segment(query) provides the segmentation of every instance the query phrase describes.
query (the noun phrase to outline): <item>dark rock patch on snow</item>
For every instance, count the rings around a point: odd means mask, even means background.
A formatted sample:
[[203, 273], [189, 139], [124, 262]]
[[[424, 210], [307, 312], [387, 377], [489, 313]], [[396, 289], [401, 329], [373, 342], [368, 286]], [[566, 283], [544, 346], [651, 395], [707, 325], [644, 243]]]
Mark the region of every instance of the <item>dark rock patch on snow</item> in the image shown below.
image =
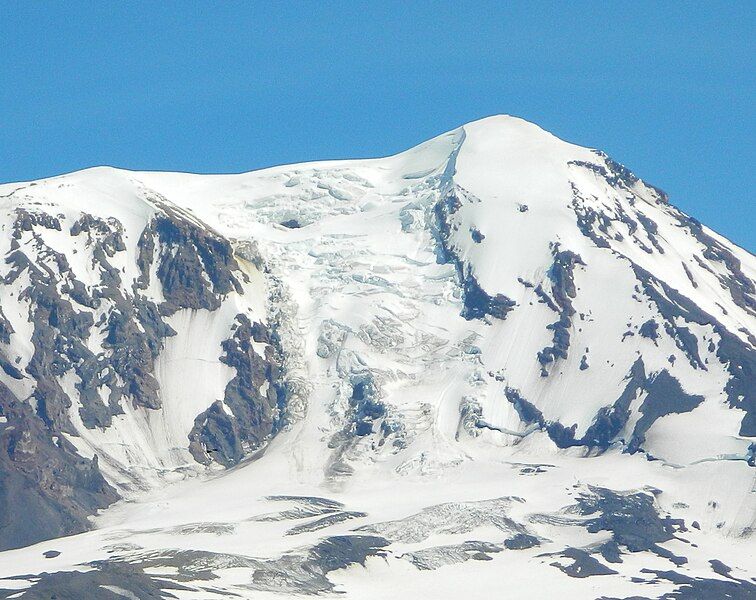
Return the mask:
[[[267, 329], [259, 323], [252, 323], [245, 314], [237, 314], [233, 336], [222, 343], [224, 353], [219, 360], [236, 370], [236, 376], [226, 385], [224, 401], [217, 401], [208, 409], [196, 417], [194, 426], [189, 435], [190, 444], [189, 448], [196, 461], [205, 464], [215, 461], [227, 467], [236, 464], [250, 453], [260, 448], [276, 431], [280, 415], [280, 408], [285, 398], [281, 380], [280, 360], [270, 342], [270, 335]], [[256, 352], [254, 343], [265, 343], [264, 357]]]
[[578, 578], [584, 578], [594, 576], [618, 574], [617, 572], [609, 568], [587, 552], [583, 550], [575, 548], [567, 548], [557, 556], [572, 560], [570, 564], [564, 565], [558, 562], [551, 563], [552, 566], [556, 567], [564, 573], [571, 577]]

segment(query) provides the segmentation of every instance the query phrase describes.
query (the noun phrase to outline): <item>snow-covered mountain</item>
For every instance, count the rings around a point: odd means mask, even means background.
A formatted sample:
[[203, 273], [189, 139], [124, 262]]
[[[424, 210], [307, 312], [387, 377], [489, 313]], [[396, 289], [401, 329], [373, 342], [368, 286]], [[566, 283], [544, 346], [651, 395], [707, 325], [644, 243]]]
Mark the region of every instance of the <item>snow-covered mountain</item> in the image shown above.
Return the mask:
[[599, 151], [574, 146], [518, 118], [499, 116], [471, 123], [394, 157], [291, 165], [237, 175], [210, 176], [97, 168], [35, 182], [0, 186], [0, 506], [0, 598], [288, 597], [313, 594], [367, 598], [605, 597], [754, 598], [756, 398], [756, 258], [670, 205], [666, 195]]

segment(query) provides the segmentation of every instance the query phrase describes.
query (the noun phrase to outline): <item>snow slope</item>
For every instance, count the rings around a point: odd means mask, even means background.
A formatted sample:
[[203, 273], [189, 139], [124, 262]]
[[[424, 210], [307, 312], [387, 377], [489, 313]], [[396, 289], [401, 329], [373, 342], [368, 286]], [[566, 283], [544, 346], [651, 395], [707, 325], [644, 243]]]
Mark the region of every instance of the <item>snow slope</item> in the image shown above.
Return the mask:
[[[391, 158], [289, 165], [245, 174], [215, 176], [92, 169], [31, 184], [0, 185], [8, 232], [18, 207], [63, 215], [71, 223], [82, 214], [116, 217], [124, 229], [125, 251], [116, 254], [129, 289], [141, 276], [137, 239], [161, 210], [227, 241], [246, 276], [210, 308], [177, 307], [165, 320], [177, 334], [165, 338], [153, 364], [161, 402], [157, 408], [126, 401], [107, 427], [89, 427], [75, 418], [66, 437], [85, 458], [96, 456], [105, 479], [127, 499], [100, 513], [93, 531], [0, 554], [0, 588], [21, 590], [6, 595], [98, 589], [99, 598], [147, 597], [148, 592], [186, 598], [237, 596], [255, 598], [316, 594], [355, 597], [488, 597], [503, 584], [512, 598], [531, 597], [536, 581], [544, 596], [589, 597], [751, 597], [754, 593], [754, 438], [756, 434], [756, 259], [674, 208], [663, 194], [600, 152], [569, 144], [518, 118], [500, 116], [474, 122]], [[281, 381], [267, 371], [258, 393], [244, 400], [255, 410], [275, 384], [284, 391], [283, 418], [260, 443], [245, 446], [244, 459], [230, 470], [225, 436], [201, 430], [201, 454], [189, 448], [197, 418], [212, 405], [236, 406], [229, 382], [246, 381], [223, 343], [241, 328], [236, 315], [247, 313], [274, 333], [249, 360], [280, 353]], [[8, 285], [3, 290], [3, 310], [14, 331], [7, 345], [26, 367], [34, 352], [26, 307]], [[34, 228], [43, 241], [66, 256], [87, 287], [87, 251], [58, 230]], [[168, 302], [156, 271], [140, 294], [157, 304]], [[20, 400], [33, 396], [33, 382], [0, 375]], [[46, 579], [10, 576], [50, 572]]]

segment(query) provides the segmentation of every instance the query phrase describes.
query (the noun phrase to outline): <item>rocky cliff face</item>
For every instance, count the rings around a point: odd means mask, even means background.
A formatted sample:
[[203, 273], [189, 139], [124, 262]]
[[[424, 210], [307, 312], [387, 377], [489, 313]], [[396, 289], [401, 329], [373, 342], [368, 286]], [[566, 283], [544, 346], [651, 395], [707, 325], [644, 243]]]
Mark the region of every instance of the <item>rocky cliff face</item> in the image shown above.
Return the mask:
[[[0, 554], [0, 568], [17, 574], [27, 597], [94, 585], [139, 594], [223, 595], [352, 593], [357, 598], [386, 598], [401, 588], [406, 596], [489, 597], [503, 588], [512, 598], [531, 598], [535, 580], [544, 596], [595, 597], [598, 583], [605, 597], [750, 597], [754, 592], [751, 556], [756, 505], [752, 489], [756, 430], [756, 258], [670, 205], [666, 195], [599, 151], [571, 145], [520, 119], [497, 117], [469, 124], [392, 158], [293, 165], [240, 175], [208, 176], [95, 169], [33, 183], [0, 187], [4, 264], [0, 282], [1, 475], [4, 507], [13, 517], [0, 522], [0, 539], [6, 548], [97, 526], [89, 534]], [[19, 528], [19, 520], [34, 517], [39, 530]]]
[[[126, 215], [76, 185], [70, 193], [84, 196], [84, 201], [68, 202], [34, 184], [14, 190], [2, 200], [4, 258], [0, 282], [0, 365], [3, 371], [0, 393], [4, 517], [0, 532], [0, 546], [8, 548], [87, 529], [87, 516], [140, 488], [147, 489], [166, 472], [215, 464], [234, 465], [265, 444], [280, 425], [284, 398], [280, 359], [265, 321], [265, 284], [254, 264], [239, 265], [230, 241], [158, 195], [133, 188]], [[227, 383], [219, 376], [190, 388], [179, 384], [195, 360], [237, 370], [238, 376]], [[184, 352], [178, 359], [169, 347], [181, 337]], [[197, 332], [195, 323], [212, 321], [212, 331]], [[210, 339], [194, 338], [204, 332]], [[165, 375], [166, 368], [179, 370]]]

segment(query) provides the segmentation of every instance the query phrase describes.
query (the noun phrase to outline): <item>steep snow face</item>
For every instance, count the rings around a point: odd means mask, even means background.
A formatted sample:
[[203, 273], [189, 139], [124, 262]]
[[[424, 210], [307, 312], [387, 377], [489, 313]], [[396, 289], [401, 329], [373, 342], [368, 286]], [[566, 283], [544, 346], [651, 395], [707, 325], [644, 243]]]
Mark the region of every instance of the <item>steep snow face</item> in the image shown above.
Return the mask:
[[[40, 182], [0, 188], [9, 212], [39, 202], [54, 203], [45, 213], [72, 211], [67, 224], [97, 206], [123, 224], [125, 250], [114, 252], [128, 303], [152, 302], [174, 335], [161, 335], [149, 374], [156, 380], [155, 407], [124, 398], [108, 426], [89, 427], [79, 415], [84, 404], [73, 366], [59, 378], [72, 402], [72, 427], [62, 435], [84, 459], [96, 456], [106, 480], [121, 490], [154, 488], [129, 505], [118, 505], [98, 518], [98, 531], [69, 539], [53, 566], [68, 575], [14, 584], [38, 590], [96, 583], [137, 595], [167, 588], [180, 597], [207, 597], [207, 573], [219, 576], [212, 590], [241, 596], [352, 593], [357, 597], [384, 597], [399, 590], [463, 591], [467, 597], [490, 597], [503, 569], [518, 574], [511, 596], [528, 598], [535, 576], [545, 589], [580, 598], [595, 593], [595, 577], [610, 597], [678, 591], [702, 595], [746, 590], [756, 504], [751, 490], [756, 430], [756, 259], [671, 206], [664, 194], [600, 152], [569, 144], [518, 118], [499, 116], [472, 123], [390, 158], [289, 165], [246, 174], [214, 176], [95, 169]], [[198, 291], [165, 274], [160, 257], [187, 257], [149, 224], [164, 214], [229, 244], [228, 276], [218, 278], [205, 267]], [[4, 348], [23, 378], [0, 376], [17, 398], [39, 411], [28, 367], [36, 347], [27, 307], [9, 289], [6, 315], [15, 332]], [[37, 573], [37, 546], [0, 558], [15, 573]], [[89, 265], [91, 247], [61, 249], [72, 265]], [[152, 262], [142, 259], [144, 231], [156, 239]], [[262, 448], [266, 450], [228, 473], [220, 471]], [[105, 331], [86, 342], [96, 356]], [[65, 233], [40, 233], [44, 240], [76, 238]], [[165, 482], [189, 474], [199, 475], [164, 489]], [[225, 257], [223, 243], [210, 254]]]
[[[557, 445], [583, 444], [603, 446], [620, 439], [633, 451], [641, 447], [656, 456], [683, 463], [706, 458], [718, 446], [719, 452], [744, 454], [754, 433], [754, 399], [746, 382], [753, 376], [753, 334], [754, 316], [753, 257], [716, 239], [712, 233], [668, 204], [663, 192], [647, 185], [602, 154], [565, 143], [528, 122], [496, 118], [464, 127], [467, 135], [456, 160], [453, 200], [444, 211], [447, 247], [466, 277], [490, 297], [503, 296], [512, 303], [501, 323], [491, 322], [496, 334], [487, 336], [481, 360], [522, 402], [511, 402], [517, 413], [498, 409], [501, 397], [487, 398], [482, 407], [487, 424], [512, 430], [527, 411], [526, 422], [553, 423], [550, 433]], [[717, 415], [718, 436], [706, 419], [707, 438], [720, 440], [701, 445], [685, 426], [663, 436], [664, 451], [645, 433], [658, 418], [695, 410]], [[663, 397], [675, 395], [676, 401], [655, 409], [642, 403], [652, 384], [662, 373], [670, 376]], [[636, 388], [640, 398], [618, 404], [634, 366], [645, 371], [645, 382]], [[632, 423], [643, 414], [657, 413], [643, 420], [640, 428]], [[535, 406], [541, 415], [523, 409], [526, 403]], [[610, 411], [613, 423], [603, 422]]]

